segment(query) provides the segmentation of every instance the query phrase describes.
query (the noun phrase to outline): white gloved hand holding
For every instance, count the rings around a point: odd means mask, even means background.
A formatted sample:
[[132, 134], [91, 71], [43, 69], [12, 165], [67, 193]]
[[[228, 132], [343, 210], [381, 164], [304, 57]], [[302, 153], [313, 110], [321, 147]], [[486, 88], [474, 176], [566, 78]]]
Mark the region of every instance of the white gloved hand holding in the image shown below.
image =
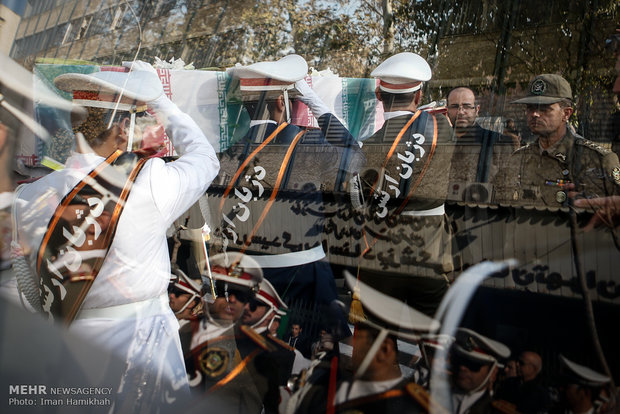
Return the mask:
[[140, 71], [149, 73], [154, 76], [153, 81], [149, 83], [149, 87], [158, 88], [161, 92], [158, 98], [150, 102], [147, 102], [150, 107], [157, 110], [162, 110], [171, 109], [174, 104], [165, 94], [158, 74], [151, 64], [140, 60], [134, 61], [123, 61], [122, 66], [130, 69], [131, 72], [135, 72]]
[[311, 87], [308, 84], [305, 79], [301, 79], [295, 83], [295, 88], [302, 94], [296, 98], [307, 105], [310, 109], [315, 117], [318, 118], [326, 113], [331, 112], [327, 106]]
[[142, 71], [154, 73], [156, 76], [158, 72], [154, 69], [152, 65], [146, 62], [139, 60], [135, 60], [137, 61], [124, 61], [122, 62], [122, 66], [126, 68], [129, 68], [130, 71]]

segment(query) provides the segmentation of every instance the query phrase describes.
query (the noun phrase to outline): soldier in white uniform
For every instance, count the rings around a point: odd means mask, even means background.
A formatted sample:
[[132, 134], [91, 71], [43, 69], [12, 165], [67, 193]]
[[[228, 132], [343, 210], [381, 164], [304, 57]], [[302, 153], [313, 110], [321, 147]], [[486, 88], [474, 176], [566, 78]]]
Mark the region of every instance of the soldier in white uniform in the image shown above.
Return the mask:
[[[155, 70], [144, 62], [135, 62], [131, 73], [99, 72], [92, 75], [72, 74], [61, 75], [56, 81], [58, 87], [74, 93], [74, 97], [88, 97], [98, 109], [90, 111], [93, 131], [88, 140], [81, 139], [75, 153], [68, 159], [64, 168], [23, 187], [19, 192], [16, 209], [20, 245], [32, 268], [38, 270], [34, 282], [39, 283], [40, 271], [51, 271], [51, 288], [41, 284], [41, 304], [50, 319], [62, 319], [71, 324], [70, 329], [112, 350], [126, 361], [127, 369], [117, 388], [115, 410], [149, 411], [172, 390], [188, 390], [177, 331], [179, 326], [168, 304], [167, 289], [170, 277], [170, 261], [166, 241], [166, 229], [204, 193], [218, 171], [219, 164], [211, 145], [196, 123], [165, 96]], [[42, 246], [49, 236], [48, 224], [52, 218], [56, 219], [67, 194], [79, 187], [89, 173], [126, 148], [126, 122], [101, 124], [96, 132], [97, 122], [109, 117], [106, 108], [127, 109], [130, 117], [144, 102], [163, 122], [177, 152], [181, 155], [176, 162], [166, 163], [160, 159], [150, 159], [143, 163], [116, 223], [116, 229], [99, 251], [93, 250], [79, 251], [80, 246], [98, 241], [99, 231], [107, 231], [106, 217], [91, 200], [82, 198], [75, 213], [68, 209], [77, 225], [65, 230], [68, 240], [56, 255], [48, 257], [48, 265], [36, 266], [46, 254]], [[64, 270], [72, 270], [76, 254], [82, 264], [93, 257], [101, 262], [97, 276], [84, 267], [65, 278], [57, 278], [56, 259], [65, 258]], [[64, 314], [62, 297], [80, 282], [90, 282], [89, 289], [81, 290], [82, 298], [71, 305], [71, 315]], [[58, 302], [61, 312], [54, 312], [51, 305]], [[112, 181], [118, 176], [113, 173], [102, 178]], [[101, 184], [88, 181], [91, 188], [99, 188]], [[99, 254], [107, 249], [103, 257]]]
[[560, 404], [549, 412], [556, 414], [588, 414], [612, 412], [618, 412], [613, 408], [617, 409], [616, 402], [611, 397], [609, 388], [611, 381], [609, 377], [593, 370], [590, 368], [576, 363], [561, 355], [559, 356], [562, 372], [562, 378]]
[[492, 404], [491, 385], [495, 378], [500, 362], [510, 357], [510, 350], [506, 345], [466, 328], [459, 328], [455, 336], [455, 340], [450, 353], [450, 364], [452, 375], [453, 390], [452, 395], [452, 412], [456, 414], [463, 414], [488, 413], [493, 411]]

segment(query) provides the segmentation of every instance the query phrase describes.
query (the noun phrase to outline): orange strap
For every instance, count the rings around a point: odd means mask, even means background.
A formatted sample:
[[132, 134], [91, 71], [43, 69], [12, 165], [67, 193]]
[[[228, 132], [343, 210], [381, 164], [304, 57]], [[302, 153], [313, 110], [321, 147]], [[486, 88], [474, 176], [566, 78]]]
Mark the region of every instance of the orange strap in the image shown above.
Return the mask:
[[[393, 143], [381, 167], [381, 172], [383, 173], [386, 166], [393, 154], [397, 146], [402, 138], [404, 134], [416, 119], [420, 116], [421, 112], [419, 109], [409, 120], [400, 131]], [[370, 194], [373, 194], [377, 184], [382, 176], [380, 173], [371, 190]]]
[[[432, 115], [434, 129], [433, 138], [429, 155], [414, 185], [397, 210], [392, 215], [399, 214], [405, 207], [410, 199], [414, 194], [422, 180], [430, 164], [432, 158], [436, 149], [438, 137], [437, 122], [436, 118]], [[411, 125], [416, 118], [420, 115], [421, 111], [418, 111], [405, 125], [401, 130], [393, 144], [382, 166], [382, 173], [393, 153], [398, 143], [406, 131]], [[366, 247], [359, 257], [363, 257], [372, 247], [376, 242], [378, 238], [374, 238], [371, 243], [368, 243], [366, 236], [365, 228], [362, 228], [363, 236]], [[380, 175], [372, 188], [371, 195], [374, 191], [376, 185], [380, 178]], [[359, 266], [358, 268], [358, 274], [359, 272]]]
[[259, 349], [256, 349], [248, 355], [230, 372], [223, 378], [219, 381], [212, 387], [210, 388], [208, 392], [212, 392], [222, 387], [231, 381], [237, 376], [241, 373], [241, 372], [258, 353], [263, 350]]
[[[131, 172], [122, 190], [111, 217], [110, 222], [112, 225], [110, 230], [106, 234], [104, 240], [104, 245], [110, 247], [111, 239], [115, 233], [116, 227], [118, 223], [118, 219], [125, 205], [126, 200], [137, 176], [148, 159], [146, 158], [141, 158]], [[83, 289], [72, 307], [67, 319], [72, 320], [78, 312], [90, 288], [90, 285], [87, 289]], [[93, 268], [97, 273], [102, 266], [107, 254], [106, 255], [97, 259]], [[94, 278], [96, 275], [95, 273], [92, 282], [94, 282]]]
[[350, 409], [362, 405], [376, 401], [392, 398], [400, 397], [406, 395], [404, 390], [399, 389], [392, 389], [394, 390], [389, 390], [382, 393], [372, 395], [358, 398], [351, 400], [345, 402], [337, 406], [340, 412], [344, 409]]
[[221, 215], [223, 209], [225, 200], [228, 195], [232, 189], [235, 183], [244, 170], [247, 165], [255, 156], [259, 152], [281, 132], [289, 123], [284, 122], [277, 127], [249, 156], [245, 159], [241, 165], [237, 170], [235, 174], [231, 180], [224, 193], [220, 202], [219, 211]]
[[302, 130], [295, 136], [288, 149], [283, 160], [274, 185], [274, 188], [266, 205], [248, 237], [244, 242], [244, 246], [239, 252], [243, 254], [251, 242], [253, 236], [262, 224], [274, 202], [284, 175], [287, 169], [290, 158], [296, 146], [303, 135], [305, 134], [306, 130]]
[[105, 168], [116, 160], [123, 152], [117, 149], [114, 153], [109, 156], [95, 168], [77, 185], [73, 189], [70, 193], [65, 196], [60, 205], [56, 210], [54, 215], [49, 223], [47, 231], [40, 246], [38, 254], [36, 267], [38, 272], [39, 272], [44, 253], [52, 233], [52, 231], [55, 227], [67, 206], [72, 201], [76, 194], [96, 176]]

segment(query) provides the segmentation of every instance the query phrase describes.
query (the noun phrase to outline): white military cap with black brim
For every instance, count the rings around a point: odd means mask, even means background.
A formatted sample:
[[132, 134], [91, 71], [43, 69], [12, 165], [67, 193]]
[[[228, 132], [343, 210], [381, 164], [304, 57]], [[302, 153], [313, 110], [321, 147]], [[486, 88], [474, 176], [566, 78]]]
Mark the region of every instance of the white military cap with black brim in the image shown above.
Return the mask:
[[[255, 299], [268, 307], [270, 309], [251, 327], [258, 327], [268, 318], [273, 315], [278, 317], [285, 315], [288, 308], [286, 304], [281, 298], [273, 286], [268, 280], [263, 278], [260, 284], [259, 290], [256, 294]], [[269, 322], [268, 329], [271, 325], [273, 319]]]
[[456, 333], [455, 337], [455, 341], [452, 346], [452, 351], [471, 360], [482, 363], [486, 363], [490, 364], [494, 362], [499, 362], [509, 357], [511, 352], [507, 346], [499, 342], [482, 335], [472, 330], [465, 328], [459, 328]]
[[547, 105], [559, 102], [565, 100], [572, 101], [572, 90], [568, 81], [559, 75], [555, 74], [542, 74], [537, 76], [529, 83], [528, 90], [528, 94], [526, 97], [510, 102], [514, 104], [524, 104]]
[[281, 298], [271, 283], [267, 279], [263, 279], [260, 283], [260, 287], [258, 292], [255, 298], [271, 308], [275, 312], [280, 315], [285, 315], [288, 308], [286, 304]]
[[[260, 284], [263, 279], [263, 273], [259, 264], [251, 257], [238, 252], [219, 253], [210, 258], [210, 262], [211, 274], [214, 280], [218, 281], [222, 281], [252, 290], [256, 292], [259, 288]], [[203, 277], [203, 284], [205, 282]]]
[[74, 102], [86, 106], [129, 111], [136, 107], [155, 100], [163, 94], [161, 83], [157, 75], [153, 72], [143, 71], [120, 72], [116, 71], [101, 71], [90, 74], [70, 73], [62, 74], [55, 78], [54, 82], [57, 88], [73, 94]]
[[183, 312], [192, 302], [194, 298], [201, 298], [201, 286], [202, 284], [200, 279], [194, 279], [185, 274], [181, 269], [176, 268], [172, 270], [173, 275], [172, 282], [173, 286], [177, 289], [183, 292], [191, 295], [183, 307], [174, 314], [179, 314]]
[[482, 335], [472, 330], [465, 328], [458, 328], [455, 336], [455, 340], [451, 348], [451, 362], [454, 363], [455, 361], [465, 359], [479, 365], [489, 365], [490, 367], [486, 377], [475, 390], [470, 390], [468, 394], [473, 394], [486, 386], [496, 367], [500, 366], [500, 362], [508, 358], [511, 353], [510, 349], [502, 343]]
[[[0, 51], [0, 81], [0, 85], [3, 89], [7, 89], [22, 97], [37, 104], [42, 104], [54, 108], [66, 111], [79, 116], [86, 116], [86, 110], [80, 106], [73, 103], [59, 96], [40, 81], [35, 88], [34, 75]], [[10, 113], [34, 133], [43, 139], [47, 139], [50, 134], [30, 116], [25, 113], [15, 104], [8, 102], [4, 94], [0, 93], [0, 106]]]
[[611, 382], [610, 378], [587, 367], [571, 361], [562, 355], [559, 356], [562, 366], [562, 372], [564, 383], [574, 384], [587, 387], [595, 388], [599, 388], [604, 386]]
[[227, 69], [227, 73], [230, 77], [239, 79], [240, 89], [243, 100], [252, 102], [267, 99], [274, 99], [283, 94], [285, 100], [286, 120], [290, 120], [289, 106], [288, 102], [289, 98], [300, 94], [295, 88], [295, 83], [305, 77], [308, 72], [308, 66], [306, 61], [299, 55], [293, 54], [283, 57], [277, 61], [267, 62], [259, 62], [245, 66], [237, 66]]
[[277, 61], [270, 61], [260, 62], [245, 66], [237, 66], [227, 69], [228, 76], [240, 79], [240, 89], [242, 92], [265, 91], [273, 90], [278, 91], [294, 89], [295, 82], [304, 78], [308, 71], [308, 66], [306, 61], [299, 55], [294, 54], [283, 57]]
[[425, 59], [414, 53], [408, 52], [404, 52], [392, 56], [387, 59], [371, 72], [371, 76], [379, 79], [379, 87], [382, 91], [395, 94], [401, 94], [414, 92], [422, 88], [422, 83], [431, 79], [432, 73], [431, 69]]
[[146, 103], [153, 101], [160, 97], [163, 93], [161, 82], [156, 73], [142, 70], [128, 72], [110, 71], [101, 71], [90, 74], [68, 73], [60, 75], [54, 79], [55, 86], [59, 89], [73, 94], [73, 102], [88, 107], [114, 111], [103, 127], [107, 129], [111, 128], [113, 121], [116, 117], [118, 112], [129, 112], [130, 122], [127, 147], [131, 148], [133, 143], [136, 112], [144, 112], [147, 108]]
[[355, 322], [379, 331], [377, 337], [359, 366], [356, 370], [355, 377], [359, 378], [364, 374], [382, 343], [390, 335], [409, 341], [418, 341], [422, 332], [436, 332], [439, 328], [441, 323], [407, 305], [403, 302], [381, 292], [358, 280], [349, 272], [345, 270], [344, 275], [349, 286], [357, 292], [365, 312], [369, 316], [365, 318], [357, 317]]

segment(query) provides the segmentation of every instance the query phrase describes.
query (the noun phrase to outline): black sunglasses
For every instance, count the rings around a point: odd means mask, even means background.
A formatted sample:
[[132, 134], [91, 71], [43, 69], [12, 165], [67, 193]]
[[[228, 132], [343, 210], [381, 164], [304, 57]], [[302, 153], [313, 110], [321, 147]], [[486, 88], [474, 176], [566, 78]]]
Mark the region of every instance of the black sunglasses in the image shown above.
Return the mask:
[[258, 300], [254, 297], [250, 299], [248, 303], [250, 311], [253, 312], [255, 312], [256, 311], [258, 307], [264, 307], [268, 306]]
[[469, 371], [476, 372], [480, 371], [483, 366], [487, 366], [490, 364], [477, 361], [458, 355], [452, 354], [451, 359], [451, 364], [455, 367], [462, 366], [466, 367]]
[[247, 289], [239, 288], [226, 282], [216, 281], [215, 286], [215, 290], [217, 297], [222, 297], [226, 298], [227, 296], [234, 295], [237, 301], [244, 303], [247, 303], [254, 298], [254, 294], [251, 290]]

